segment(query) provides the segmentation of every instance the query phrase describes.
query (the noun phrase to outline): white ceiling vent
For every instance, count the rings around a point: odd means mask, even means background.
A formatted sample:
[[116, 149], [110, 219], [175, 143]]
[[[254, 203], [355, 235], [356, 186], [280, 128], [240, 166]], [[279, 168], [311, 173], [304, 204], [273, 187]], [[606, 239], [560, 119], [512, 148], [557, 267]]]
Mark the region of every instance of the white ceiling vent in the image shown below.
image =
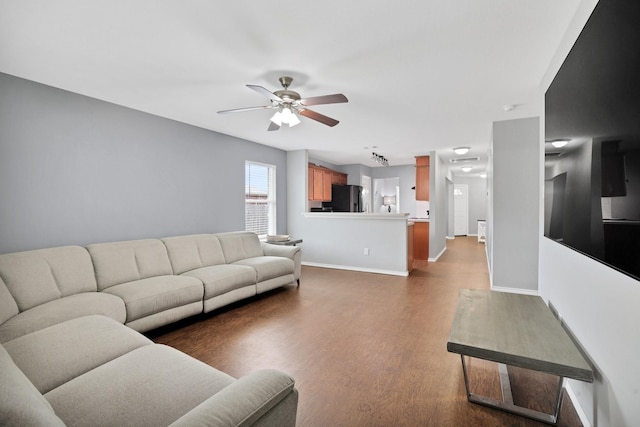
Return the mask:
[[479, 157], [470, 157], [466, 158], [453, 158], [449, 160], [452, 163], [465, 163], [477, 161], [479, 160]]

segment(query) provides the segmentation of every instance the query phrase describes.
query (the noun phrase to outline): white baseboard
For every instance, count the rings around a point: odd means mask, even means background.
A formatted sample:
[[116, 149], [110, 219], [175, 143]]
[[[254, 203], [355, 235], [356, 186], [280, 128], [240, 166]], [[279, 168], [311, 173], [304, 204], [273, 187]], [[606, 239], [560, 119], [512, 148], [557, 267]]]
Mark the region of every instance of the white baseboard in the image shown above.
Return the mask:
[[344, 270], [364, 272], [397, 276], [401, 276], [406, 277], [409, 275], [409, 271], [399, 271], [378, 269], [366, 268], [362, 267], [339, 265], [321, 263], [309, 262], [302, 261], [301, 265], [316, 267], [325, 268]]
[[503, 287], [495, 286], [497, 287], [491, 286], [491, 290], [502, 292], [514, 293], [521, 294], [538, 296], [538, 291], [536, 290], [525, 289], [517, 288]]
[[437, 261], [443, 254], [446, 250], [446, 248], [447, 250], [446, 245], [441, 252], [435, 257], [434, 258], [430, 257], [428, 259], [429, 262], [437, 262]]
[[455, 236], [446, 236], [446, 239], [450, 240], [454, 240], [455, 238]]

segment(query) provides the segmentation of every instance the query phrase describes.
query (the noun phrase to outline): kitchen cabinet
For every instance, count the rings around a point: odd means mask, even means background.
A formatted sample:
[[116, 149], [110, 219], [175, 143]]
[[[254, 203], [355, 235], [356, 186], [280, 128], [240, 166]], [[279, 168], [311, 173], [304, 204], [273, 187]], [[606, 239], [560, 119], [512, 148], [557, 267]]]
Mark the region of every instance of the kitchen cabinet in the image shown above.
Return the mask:
[[416, 221], [414, 224], [413, 243], [414, 247], [413, 250], [414, 260], [428, 260], [429, 256], [429, 222], [423, 221]]
[[347, 174], [339, 172], [323, 167], [310, 164], [308, 166], [308, 200], [315, 201], [331, 201], [331, 188], [332, 184], [346, 185], [347, 181]]
[[429, 201], [429, 189], [430, 167], [430, 160], [429, 156], [420, 156], [416, 158], [416, 200], [425, 201]]
[[331, 176], [331, 180], [332, 184], [342, 185], [346, 185], [347, 183], [347, 174], [342, 173], [334, 171], [332, 171]]

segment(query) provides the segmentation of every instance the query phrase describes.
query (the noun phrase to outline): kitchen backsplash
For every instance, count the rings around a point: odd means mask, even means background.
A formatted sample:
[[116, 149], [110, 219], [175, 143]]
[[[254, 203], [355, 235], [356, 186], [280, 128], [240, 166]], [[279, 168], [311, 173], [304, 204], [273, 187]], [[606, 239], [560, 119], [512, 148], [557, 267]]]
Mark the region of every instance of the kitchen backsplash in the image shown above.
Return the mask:
[[430, 201], [422, 201], [416, 200], [416, 213], [415, 217], [418, 218], [429, 218]]

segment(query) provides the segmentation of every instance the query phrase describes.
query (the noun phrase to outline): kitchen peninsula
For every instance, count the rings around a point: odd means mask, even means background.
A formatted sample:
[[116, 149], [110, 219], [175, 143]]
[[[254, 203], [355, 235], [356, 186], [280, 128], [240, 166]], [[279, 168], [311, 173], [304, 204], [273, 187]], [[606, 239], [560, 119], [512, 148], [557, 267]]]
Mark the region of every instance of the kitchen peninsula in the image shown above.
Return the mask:
[[304, 233], [305, 249], [303, 253], [303, 265], [353, 270], [404, 276], [408, 276], [408, 238], [407, 227], [408, 213], [366, 213], [344, 212], [305, 212], [303, 215], [307, 224]]

